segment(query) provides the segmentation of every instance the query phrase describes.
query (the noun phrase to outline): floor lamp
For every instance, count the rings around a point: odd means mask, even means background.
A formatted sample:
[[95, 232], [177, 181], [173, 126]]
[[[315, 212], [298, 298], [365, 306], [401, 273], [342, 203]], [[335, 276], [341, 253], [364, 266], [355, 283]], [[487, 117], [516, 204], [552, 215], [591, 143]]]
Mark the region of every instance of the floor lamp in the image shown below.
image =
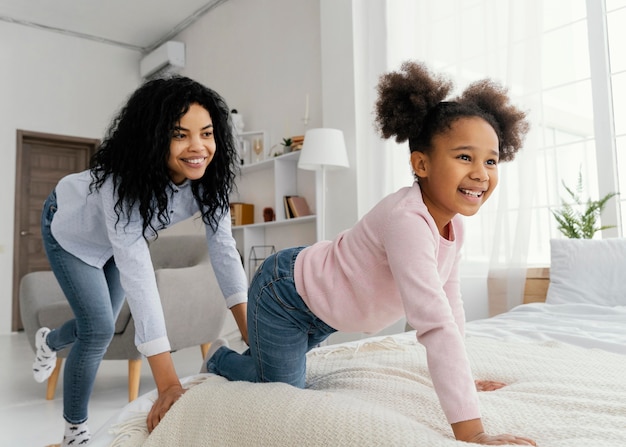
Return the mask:
[[326, 180], [326, 170], [349, 167], [344, 137], [342, 131], [336, 129], [326, 128], [317, 128], [306, 131], [304, 140], [298, 164], [298, 168], [308, 170], [321, 171], [321, 197], [320, 208], [317, 212], [321, 229], [320, 234], [320, 240], [325, 240], [326, 236], [325, 232]]

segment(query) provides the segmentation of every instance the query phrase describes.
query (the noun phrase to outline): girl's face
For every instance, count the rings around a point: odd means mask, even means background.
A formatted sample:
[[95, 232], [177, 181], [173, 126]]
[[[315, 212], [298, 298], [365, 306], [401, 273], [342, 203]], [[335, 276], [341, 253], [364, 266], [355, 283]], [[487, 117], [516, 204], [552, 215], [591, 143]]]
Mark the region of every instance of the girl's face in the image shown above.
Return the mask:
[[211, 117], [206, 109], [198, 104], [192, 104], [187, 112], [180, 120], [174, 128], [170, 144], [169, 158], [167, 164], [171, 181], [175, 184], [179, 185], [187, 179], [196, 180], [201, 178], [204, 174], [215, 153], [216, 147]]
[[442, 236], [447, 236], [447, 225], [457, 213], [467, 216], [474, 215], [491, 194], [498, 182], [498, 167], [499, 151], [497, 135], [491, 125], [481, 118], [480, 117], [461, 118], [454, 122], [449, 130], [434, 137], [432, 141], [432, 150], [427, 154], [416, 152], [411, 153], [411, 161], [414, 171], [418, 175], [424, 201], [435, 221]]

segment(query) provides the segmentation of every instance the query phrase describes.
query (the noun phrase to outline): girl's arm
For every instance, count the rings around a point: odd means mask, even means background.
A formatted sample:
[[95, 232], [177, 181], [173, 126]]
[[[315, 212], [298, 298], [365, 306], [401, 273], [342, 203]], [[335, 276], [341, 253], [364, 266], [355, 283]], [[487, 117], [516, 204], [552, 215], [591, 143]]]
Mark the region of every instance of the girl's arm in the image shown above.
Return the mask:
[[158, 396], [149, 413], [147, 419], [147, 426], [150, 433], [156, 427], [171, 407], [180, 397], [185, 392], [177, 376], [171, 356], [170, 352], [166, 352], [148, 357], [148, 361], [157, 387]]
[[481, 419], [474, 419], [451, 424], [452, 429], [457, 440], [472, 443], [492, 445], [508, 445], [512, 444], [517, 445], [529, 445], [536, 446], [536, 443], [532, 440], [528, 438], [507, 434], [491, 435], [485, 434]]

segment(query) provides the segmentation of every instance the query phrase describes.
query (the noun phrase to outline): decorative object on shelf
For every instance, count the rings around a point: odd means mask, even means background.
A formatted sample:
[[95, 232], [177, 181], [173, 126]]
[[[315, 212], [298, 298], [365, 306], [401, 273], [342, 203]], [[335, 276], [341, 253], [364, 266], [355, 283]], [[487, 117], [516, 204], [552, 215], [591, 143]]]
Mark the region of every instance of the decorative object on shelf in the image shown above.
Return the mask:
[[302, 120], [304, 124], [304, 128], [305, 132], [306, 132], [309, 122], [309, 95], [310, 94], [306, 93], [305, 98], [305, 109], [304, 116]]
[[318, 128], [311, 129], [306, 132], [298, 164], [298, 168], [308, 170], [321, 170], [321, 194], [320, 207], [317, 211], [320, 228], [320, 240], [325, 240], [325, 218], [326, 174], [326, 170], [332, 169], [345, 168], [349, 167], [347, 154], [343, 132], [341, 130], [329, 128]]
[[263, 160], [263, 155], [264, 143], [262, 138], [255, 138], [253, 141], [253, 148], [254, 152], [256, 155], [256, 160], [254, 161], [258, 162]]
[[232, 109], [230, 114], [231, 122], [231, 130], [235, 139], [240, 160], [240, 164], [243, 165], [245, 161], [247, 154], [249, 151], [249, 143], [244, 140], [241, 136], [243, 132], [244, 126], [243, 116], [238, 113], [237, 109]]
[[287, 137], [288, 138], [283, 138], [283, 140], [281, 143], [281, 144], [283, 148], [283, 155], [292, 151], [292, 139]]
[[263, 209], [263, 214], [264, 222], [270, 222], [275, 220], [275, 214], [273, 208], [269, 207], [267, 207]]
[[236, 135], [240, 135], [244, 130], [245, 123], [242, 115], [238, 113], [237, 109], [232, 109], [231, 112], [231, 120], [234, 132]]
[[569, 238], [588, 239], [592, 239], [595, 233], [602, 230], [615, 227], [615, 225], [606, 226], [597, 226], [596, 223], [608, 201], [619, 193], [609, 193], [599, 200], [592, 200], [588, 198], [585, 203], [581, 197], [583, 189], [582, 174], [579, 170], [578, 180], [575, 191], [571, 189], [562, 181], [563, 186], [574, 203], [570, 203], [562, 199], [562, 208], [556, 211], [550, 210], [559, 224], [558, 228], [561, 233]]
[[[239, 136], [239, 138], [242, 142], [243, 149], [242, 154], [242, 164], [248, 165], [253, 164], [266, 158], [265, 155], [265, 148], [269, 147], [268, 136], [266, 131], [244, 131]], [[257, 146], [263, 156], [256, 156], [253, 150], [257, 141], [261, 142]]]
[[312, 213], [307, 202], [305, 198], [295, 195], [290, 196], [284, 196], [285, 210], [285, 216], [287, 219], [312, 215]]
[[230, 205], [231, 221], [231, 225], [235, 226], [251, 224], [254, 223], [254, 205], [240, 202], [231, 202]]
[[249, 258], [249, 280], [251, 281], [252, 277], [258, 268], [267, 257], [276, 252], [274, 245], [256, 245], [251, 247]]
[[248, 154], [250, 154], [250, 141], [241, 138], [239, 139], [240, 143], [240, 153], [239, 151], [241, 165], [248, 164], [247, 159], [248, 161]]

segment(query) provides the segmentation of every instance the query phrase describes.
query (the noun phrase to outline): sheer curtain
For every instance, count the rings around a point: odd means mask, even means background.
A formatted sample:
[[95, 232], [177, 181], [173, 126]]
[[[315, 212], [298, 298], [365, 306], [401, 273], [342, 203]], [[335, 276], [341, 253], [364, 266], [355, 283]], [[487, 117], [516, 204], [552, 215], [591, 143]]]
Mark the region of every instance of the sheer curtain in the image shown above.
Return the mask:
[[[458, 94], [472, 81], [489, 77], [507, 86], [513, 102], [528, 112], [532, 128], [514, 162], [500, 164], [500, 183], [493, 195], [476, 216], [466, 218], [466, 238], [463, 269], [466, 274], [489, 278], [489, 314], [499, 313], [521, 303], [526, 270], [528, 265], [549, 265], [549, 240], [559, 235], [549, 209], [559, 204], [563, 182], [574, 185], [580, 170], [591, 193], [597, 193], [597, 173], [595, 161], [586, 23], [585, 0], [437, 0], [387, 0], [386, 5], [387, 44], [386, 49], [387, 71], [396, 69], [407, 59], [424, 61], [437, 72], [444, 72], [453, 80]], [[378, 180], [379, 190], [385, 194], [412, 182], [408, 162], [408, 147], [390, 148], [371, 156], [384, 157], [377, 166], [387, 166]]]

